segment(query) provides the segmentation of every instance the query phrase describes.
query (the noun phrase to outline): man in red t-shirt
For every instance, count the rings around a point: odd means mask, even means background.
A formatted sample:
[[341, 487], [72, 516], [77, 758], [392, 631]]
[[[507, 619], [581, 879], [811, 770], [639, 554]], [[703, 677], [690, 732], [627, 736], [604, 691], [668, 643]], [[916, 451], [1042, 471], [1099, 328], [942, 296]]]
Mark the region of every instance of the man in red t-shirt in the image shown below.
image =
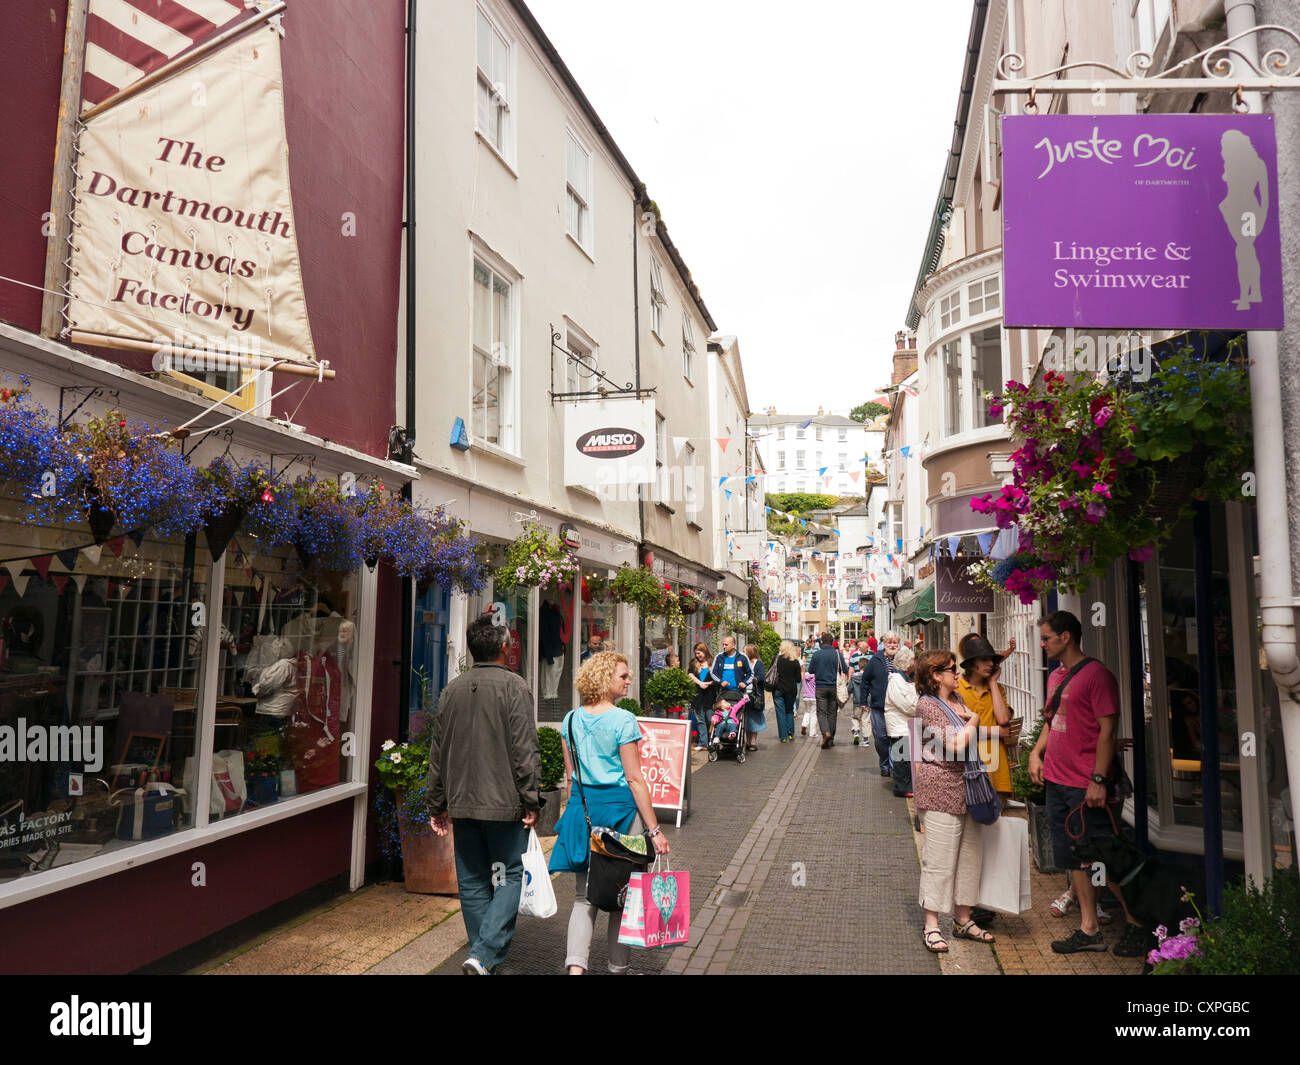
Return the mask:
[[[1066, 683], [1049, 723], [1045, 725], [1027, 763], [1030, 778], [1045, 785], [1047, 807], [1052, 834], [1054, 864], [1070, 870], [1071, 883], [1080, 908], [1081, 928], [1066, 939], [1052, 942], [1053, 951], [1064, 954], [1108, 949], [1098, 928], [1096, 891], [1090, 868], [1074, 859], [1070, 850], [1071, 839], [1067, 827], [1077, 833], [1110, 835], [1114, 830], [1107, 808], [1109, 774], [1115, 758], [1120, 693], [1115, 676], [1099, 661], [1087, 659], [1080, 649], [1081, 624], [1071, 612], [1056, 611], [1040, 622], [1041, 644], [1048, 657], [1061, 663], [1048, 679], [1048, 709], [1057, 690]], [[1130, 920], [1123, 937], [1114, 950], [1118, 956], [1139, 956], [1147, 946], [1143, 928]], [[1124, 902], [1113, 883], [1111, 889]]]

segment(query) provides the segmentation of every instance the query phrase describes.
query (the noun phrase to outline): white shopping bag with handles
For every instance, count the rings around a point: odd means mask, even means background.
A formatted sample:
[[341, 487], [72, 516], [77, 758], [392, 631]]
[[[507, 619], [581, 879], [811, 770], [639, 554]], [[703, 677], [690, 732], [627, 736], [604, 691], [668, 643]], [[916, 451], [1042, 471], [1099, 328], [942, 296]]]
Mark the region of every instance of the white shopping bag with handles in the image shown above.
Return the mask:
[[518, 913], [547, 919], [557, 913], [557, 904], [546, 859], [535, 831], [530, 828], [528, 847], [522, 856], [523, 880]]

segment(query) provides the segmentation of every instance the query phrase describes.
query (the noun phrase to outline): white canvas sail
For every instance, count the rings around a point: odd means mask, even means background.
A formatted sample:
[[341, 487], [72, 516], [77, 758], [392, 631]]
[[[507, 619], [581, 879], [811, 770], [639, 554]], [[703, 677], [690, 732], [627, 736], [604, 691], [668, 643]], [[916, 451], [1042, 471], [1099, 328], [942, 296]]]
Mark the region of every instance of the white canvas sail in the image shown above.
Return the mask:
[[279, 35], [275, 27], [262, 25], [88, 119], [80, 136], [66, 333], [91, 334], [133, 343], [214, 343], [242, 353], [304, 361], [315, 359], [303, 288], [289, 179]]

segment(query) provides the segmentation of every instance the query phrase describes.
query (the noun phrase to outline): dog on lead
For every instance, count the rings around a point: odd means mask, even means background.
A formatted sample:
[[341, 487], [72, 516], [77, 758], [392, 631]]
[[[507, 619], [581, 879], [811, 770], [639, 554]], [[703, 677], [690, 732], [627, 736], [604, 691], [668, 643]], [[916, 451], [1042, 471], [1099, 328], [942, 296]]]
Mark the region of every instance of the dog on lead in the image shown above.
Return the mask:
[[[1198, 899], [1204, 899], [1204, 871], [1166, 864], [1154, 855], [1145, 855], [1132, 843], [1121, 835], [1096, 833], [1072, 843], [1071, 850], [1079, 861], [1104, 871], [1107, 884], [1117, 884], [1132, 917], [1146, 930], [1148, 949], [1153, 950], [1157, 947], [1155, 929], [1163, 924], [1169, 935], [1177, 935], [1181, 920], [1197, 915], [1191, 904], [1182, 900], [1188, 888]], [[1151, 970], [1144, 957], [1144, 973]]]

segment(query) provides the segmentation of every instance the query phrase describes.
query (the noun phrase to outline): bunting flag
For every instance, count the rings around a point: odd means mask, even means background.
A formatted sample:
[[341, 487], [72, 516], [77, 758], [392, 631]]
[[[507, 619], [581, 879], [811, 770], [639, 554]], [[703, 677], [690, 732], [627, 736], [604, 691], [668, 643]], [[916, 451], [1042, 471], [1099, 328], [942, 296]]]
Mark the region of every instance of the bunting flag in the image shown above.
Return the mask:
[[75, 573], [70, 576], [79, 594], [83, 591], [88, 575], [83, 573], [79, 574]]
[[992, 533], [977, 534], [977, 542], [979, 545], [981, 553], [986, 556], [988, 555], [994, 536]]
[[30, 559], [31, 565], [43, 580], [47, 577], [53, 560], [53, 555], [42, 555]]
[[107, 545], [116, 559], [121, 557], [124, 545], [124, 537], [120, 536], [107, 541]]
[[731, 438], [732, 437], [720, 437], [714, 439], [724, 455]]
[[728, 478], [727, 476], [723, 476], [719, 478], [718, 487], [722, 486]]
[[732, 490], [728, 489], [723, 489], [727, 499], [730, 500], [733, 494]]
[[81, 553], [87, 558], [92, 565], [99, 564], [102, 551], [102, 545], [98, 544], [90, 544], [80, 548]]
[[748, 483], [754, 482], [758, 479], [756, 475], [750, 475], [745, 478], [745, 482]]
[[75, 570], [79, 554], [79, 549], [74, 547], [56, 553], [55, 556], [63, 567], [68, 572]]
[[[900, 538], [896, 540], [896, 552], [901, 553], [903, 549], [903, 540]], [[892, 564], [892, 557], [891, 562]]]
[[52, 578], [53, 581], [59, 594], [62, 595], [68, 583], [69, 579], [68, 575], [59, 575], [55, 574]]
[[824, 476], [829, 468], [828, 466], [824, 466], [819, 468], [819, 476]]
[[960, 536], [951, 536], [947, 538], [947, 542], [949, 557], [956, 558], [960, 545]]
[[7, 563], [5, 564], [12, 579], [13, 586], [19, 598], [24, 596], [28, 583], [29, 578], [21, 573], [22, 562], [19, 562], [17, 572]]
[[145, 534], [143, 530], [137, 530], [127, 533], [127, 535], [132, 541], [138, 550], [143, 541]]
[[909, 456], [911, 445], [906, 445], [899, 448], [898, 450], [905, 458]]
[[854, 483], [856, 483], [860, 475], [861, 471], [853, 471], [849, 473], [849, 476]]

